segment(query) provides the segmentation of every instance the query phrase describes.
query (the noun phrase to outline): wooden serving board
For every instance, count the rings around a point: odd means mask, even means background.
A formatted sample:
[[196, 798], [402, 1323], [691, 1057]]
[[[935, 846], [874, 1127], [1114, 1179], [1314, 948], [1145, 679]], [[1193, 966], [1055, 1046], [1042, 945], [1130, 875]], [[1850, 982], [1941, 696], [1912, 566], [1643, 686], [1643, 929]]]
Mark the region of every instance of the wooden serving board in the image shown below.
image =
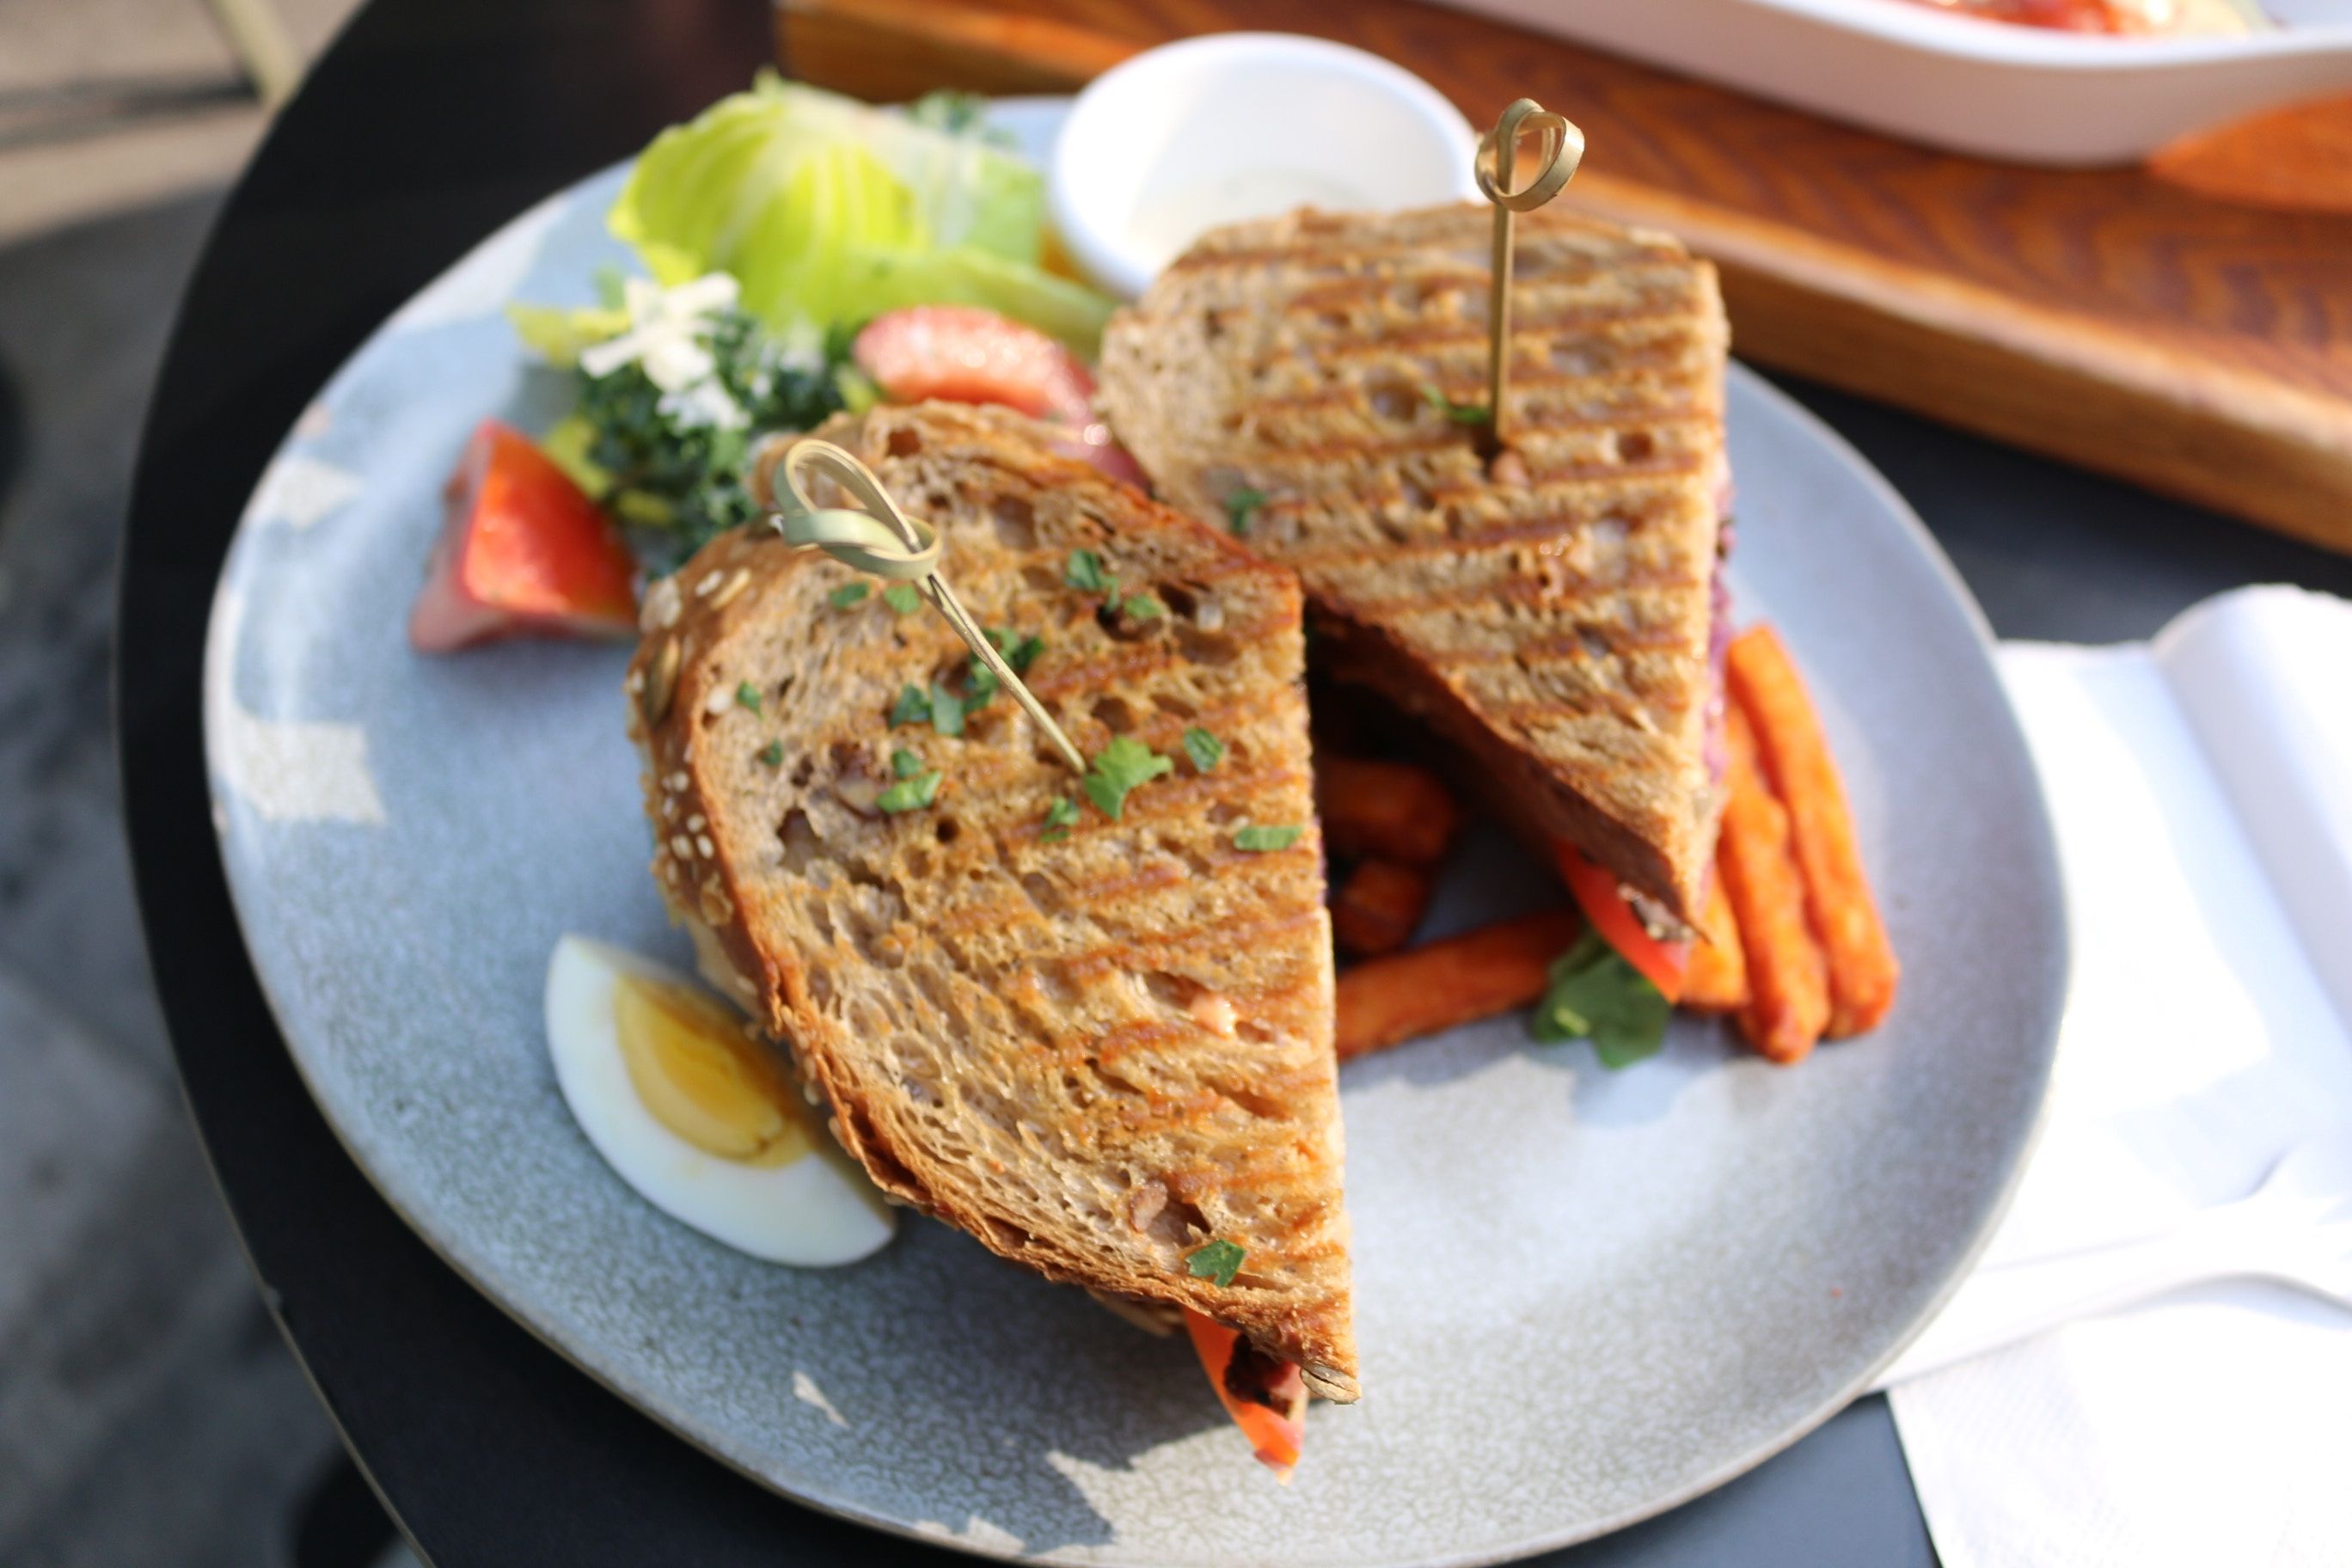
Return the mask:
[[2219, 200], [2146, 170], [2056, 171], [1997, 164], [1912, 147], [1486, 19], [1402, 0], [780, 0], [780, 51], [803, 79], [885, 102], [945, 85], [998, 93], [1068, 91], [1140, 47], [1194, 32], [1277, 29], [1337, 37], [1407, 64], [1447, 93], [1475, 124], [1487, 124], [1512, 98], [1529, 95], [1580, 123], [1590, 150], [1564, 200], [1601, 215], [1672, 230], [1720, 267], [1738, 353], [2260, 522], [2333, 549], [2352, 552], [2352, 211], [2284, 210]]

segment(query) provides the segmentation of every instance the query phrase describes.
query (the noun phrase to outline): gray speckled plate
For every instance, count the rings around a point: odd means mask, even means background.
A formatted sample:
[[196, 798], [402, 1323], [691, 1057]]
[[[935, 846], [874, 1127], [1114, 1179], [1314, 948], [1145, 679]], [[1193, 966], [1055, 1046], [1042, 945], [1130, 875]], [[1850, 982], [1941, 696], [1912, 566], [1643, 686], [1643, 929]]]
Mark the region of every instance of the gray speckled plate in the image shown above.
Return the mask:
[[[440, 514], [436, 491], [473, 424], [488, 414], [542, 426], [562, 393], [527, 363], [497, 311], [507, 300], [581, 300], [617, 248], [600, 229], [617, 171], [551, 199], [495, 235], [391, 320], [333, 380], [272, 463], [223, 571], [208, 650], [206, 722], [223, 852], [251, 952], [301, 1071], [354, 1157], [414, 1226], [473, 1282], [585, 1368], [690, 1440], [782, 1492], [856, 1518], [995, 1553], [1090, 1563], [1436, 1563], [1496, 1560], [1606, 1531], [1716, 1485], [1792, 1441], [1862, 1389], [1955, 1281], [2000, 1209], [2036, 1121], [2058, 1016], [2065, 937], [2045, 819], [2029, 763], [1962, 589], [1896, 496], [1832, 435], [1744, 371], [1729, 385], [1743, 536], [1734, 581], [1745, 613], [1774, 619], [1814, 679], [1907, 973], [1890, 1025], [1782, 1071], [1739, 1053], [1711, 1026], [1681, 1023], [1663, 1058], [1612, 1076], [1582, 1047], [1534, 1047], [1507, 1018], [1354, 1065], [1344, 1075], [1365, 1400], [1316, 1410], [1295, 1486], [1274, 1486], [1225, 1425], [1191, 1356], [920, 1220], [876, 1259], [839, 1272], [799, 1272], [743, 1258], [658, 1215], [600, 1164], [560, 1101], [541, 1037], [541, 984], [551, 945], [567, 930], [682, 959], [651, 885], [614, 648], [541, 642], [425, 659], [407, 649], [404, 617]], [[1435, 916], [1449, 930], [1548, 896], [1496, 840], [1465, 856]], [[1035, 104], [1014, 123], [1042, 138], [1055, 110]]]

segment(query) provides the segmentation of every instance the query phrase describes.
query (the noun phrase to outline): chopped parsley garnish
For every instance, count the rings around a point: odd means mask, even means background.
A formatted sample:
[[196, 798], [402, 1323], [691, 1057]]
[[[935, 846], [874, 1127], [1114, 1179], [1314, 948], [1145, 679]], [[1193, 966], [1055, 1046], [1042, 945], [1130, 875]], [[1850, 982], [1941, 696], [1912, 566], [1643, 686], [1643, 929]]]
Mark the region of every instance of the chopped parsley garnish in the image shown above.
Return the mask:
[[914, 777], [923, 772], [923, 763], [917, 754], [901, 747], [893, 751], [892, 763], [894, 776], [901, 780]]
[[1066, 797], [1057, 797], [1049, 805], [1045, 820], [1045, 828], [1040, 837], [1043, 840], [1052, 841], [1068, 837], [1071, 826], [1078, 820], [1078, 808], [1073, 801]]
[[1023, 637], [1013, 628], [989, 628], [984, 634], [991, 645], [1016, 674], [1025, 675], [1029, 667], [1045, 649], [1045, 645], [1042, 637], [1034, 634]]
[[932, 705], [929, 697], [920, 689], [909, 683], [903, 685], [890, 713], [889, 722], [892, 727], [929, 721], [932, 716]]
[[1041, 635], [1030, 634], [1007, 657], [1007, 661], [1018, 674], [1025, 675], [1033, 663], [1045, 650], [1046, 645]]
[[1186, 729], [1182, 737], [1183, 747], [1197, 772], [1205, 773], [1213, 770], [1226, 754], [1223, 743], [1206, 729], [1196, 726]]
[[597, 471], [590, 493], [632, 529], [632, 542], [650, 568], [672, 568], [717, 532], [755, 521], [761, 513], [745, 481], [751, 447], [761, 432], [808, 429], [845, 405], [836, 371], [848, 363], [850, 338], [826, 341], [818, 357], [787, 342], [749, 311], [732, 308], [712, 311], [697, 323], [694, 340], [711, 355], [710, 374], [683, 391], [657, 384], [635, 360], [598, 377], [576, 368], [577, 417], [584, 430], [580, 456]]
[[962, 706], [967, 716], [984, 708], [1000, 689], [1001, 683], [994, 671], [975, 655], [971, 659]]
[[1131, 619], [1147, 620], [1165, 616], [1168, 608], [1157, 597], [1147, 592], [1129, 595], [1122, 605], [1125, 614]]
[[929, 700], [929, 717], [935, 731], [942, 736], [954, 737], [961, 736], [964, 729], [965, 708], [962, 701], [944, 686], [935, 682], [931, 686]]
[[1438, 387], [1432, 384], [1424, 384], [1421, 389], [1424, 399], [1453, 423], [1464, 425], [1485, 424], [1489, 413], [1483, 405], [1457, 403], [1447, 398]]
[[781, 741], [772, 741], [754, 755], [756, 760], [767, 767], [773, 769], [780, 767], [783, 757], [783, 747]]
[[1591, 1038], [1600, 1064], [1614, 1070], [1653, 1055], [1661, 1049], [1671, 1010], [1668, 998], [1596, 934], [1588, 930], [1569, 952], [1550, 965], [1549, 988], [1529, 1020], [1530, 1034], [1539, 1042], [1555, 1043], [1576, 1038]]
[[934, 803], [943, 775], [940, 771], [934, 770], [904, 778], [883, 790], [877, 798], [877, 808], [887, 815], [929, 807]]
[[1250, 521], [1257, 515], [1257, 509], [1265, 504], [1265, 492], [1244, 485], [1225, 497], [1225, 526], [1233, 531], [1236, 538], [1250, 531]]
[[761, 711], [761, 697], [758, 689], [750, 680], [740, 682], [735, 693], [735, 702], [756, 715]]
[[900, 583], [893, 584], [885, 590], [883, 596], [885, 602], [895, 614], [902, 616], [912, 613], [919, 607], [922, 601], [920, 591], [911, 584]]
[[1095, 758], [1082, 785], [1087, 796], [1108, 818], [1120, 820], [1126, 796], [1132, 789], [1173, 770], [1173, 760], [1155, 753], [1130, 735], [1116, 736]]
[[870, 584], [861, 582], [845, 584], [832, 591], [828, 596], [830, 604], [836, 609], [845, 609], [862, 602], [870, 593]]
[[1245, 1249], [1232, 1241], [1220, 1238], [1210, 1241], [1188, 1255], [1186, 1260], [1188, 1270], [1192, 1277], [1210, 1280], [1221, 1289], [1230, 1287], [1245, 1259]]
[[1232, 840], [1237, 849], [1253, 852], [1267, 852], [1286, 849], [1296, 843], [1305, 830], [1300, 826], [1263, 826], [1250, 825], [1238, 828]]
[[1116, 578], [1105, 574], [1100, 557], [1094, 552], [1076, 548], [1071, 552], [1066, 563], [1065, 580], [1069, 586], [1085, 593], [1108, 593], [1116, 583]]

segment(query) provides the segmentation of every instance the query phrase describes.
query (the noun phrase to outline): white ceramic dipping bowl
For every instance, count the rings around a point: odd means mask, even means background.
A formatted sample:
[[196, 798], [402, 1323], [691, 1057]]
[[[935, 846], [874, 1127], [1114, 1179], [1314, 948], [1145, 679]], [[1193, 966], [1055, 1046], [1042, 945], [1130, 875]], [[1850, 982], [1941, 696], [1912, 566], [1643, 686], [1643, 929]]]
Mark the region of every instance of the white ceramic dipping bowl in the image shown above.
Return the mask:
[[1048, 182], [1053, 217], [1072, 256], [1101, 288], [1131, 298], [1202, 231], [1216, 225], [1312, 205], [1332, 210], [1412, 207], [1475, 197], [1474, 134], [1461, 113], [1429, 83], [1376, 55], [1324, 40], [1271, 32], [1207, 35], [1147, 50], [1100, 76], [1077, 97], [1055, 144]]

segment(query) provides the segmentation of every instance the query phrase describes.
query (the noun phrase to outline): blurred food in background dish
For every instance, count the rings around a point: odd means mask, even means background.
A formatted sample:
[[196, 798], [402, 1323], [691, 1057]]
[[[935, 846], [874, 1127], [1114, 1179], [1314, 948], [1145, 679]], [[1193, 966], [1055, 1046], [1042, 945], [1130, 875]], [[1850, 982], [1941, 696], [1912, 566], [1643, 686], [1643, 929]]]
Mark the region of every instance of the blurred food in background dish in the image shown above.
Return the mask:
[[2266, 29], [2273, 25], [2252, 0], [1907, 0], [1916, 4], [1994, 21], [2082, 33], [2120, 36], [2228, 36]]

